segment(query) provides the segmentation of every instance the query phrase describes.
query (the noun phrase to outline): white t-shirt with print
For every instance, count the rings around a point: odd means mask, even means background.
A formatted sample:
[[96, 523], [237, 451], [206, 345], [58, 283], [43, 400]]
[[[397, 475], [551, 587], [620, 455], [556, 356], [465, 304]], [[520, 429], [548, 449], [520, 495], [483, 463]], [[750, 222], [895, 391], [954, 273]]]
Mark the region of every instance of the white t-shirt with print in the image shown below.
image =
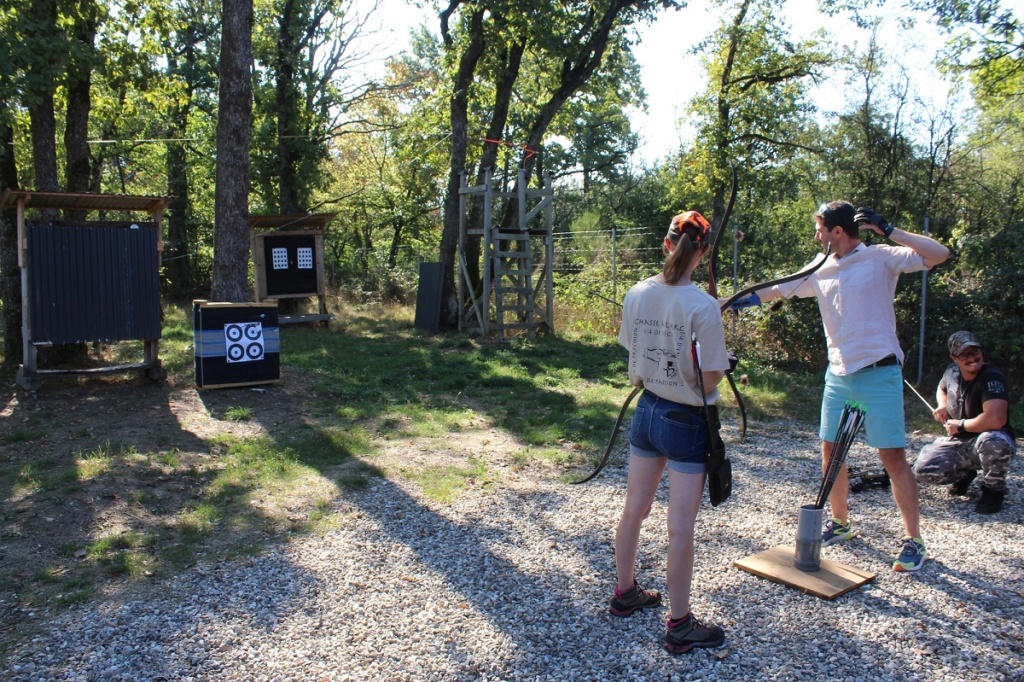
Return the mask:
[[[661, 398], [688, 405], [699, 406], [703, 404], [691, 355], [691, 333], [696, 332], [701, 351], [701, 362], [703, 371], [721, 371], [729, 368], [721, 315], [716, 300], [695, 285], [668, 285], [651, 278], [635, 284], [625, 296], [618, 340], [629, 352], [629, 380], [632, 385], [650, 390]], [[711, 388], [707, 395], [707, 403], [712, 404], [718, 400], [718, 388]]]

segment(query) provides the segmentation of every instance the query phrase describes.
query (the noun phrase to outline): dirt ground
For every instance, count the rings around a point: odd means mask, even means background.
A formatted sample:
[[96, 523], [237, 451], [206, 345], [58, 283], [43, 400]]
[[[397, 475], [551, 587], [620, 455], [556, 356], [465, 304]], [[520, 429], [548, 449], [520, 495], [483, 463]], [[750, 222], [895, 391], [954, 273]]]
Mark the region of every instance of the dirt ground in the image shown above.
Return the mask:
[[[6, 377], [0, 400], [0, 534], [0, 645], [15, 634], [23, 622], [40, 616], [40, 611], [68, 604], [68, 589], [107, 589], [126, 578], [114, 574], [83, 571], [88, 543], [96, 538], [127, 530], [154, 529], [171, 522], [195, 498], [217, 452], [212, 436], [250, 437], [272, 432], [275, 426], [304, 419], [302, 394], [309, 390], [301, 373], [284, 368], [281, 382], [263, 386], [197, 391], [191, 383], [155, 382], [137, 374], [96, 378], [47, 378], [35, 397], [15, 385], [11, 377]], [[110, 454], [101, 476], [83, 476], [83, 464]], [[244, 421], [226, 419], [229, 408], [249, 408], [254, 418]]]
[[[0, 410], [0, 660], [8, 644], [25, 635], [48, 613], [122, 587], [130, 580], [160, 580], [202, 558], [230, 557], [235, 547], [250, 541], [253, 548], [300, 528], [316, 513], [317, 502], [336, 493], [329, 480], [338, 472], [331, 470], [304, 482], [303, 495], [271, 499], [278, 515], [265, 514], [272, 522], [247, 526], [248, 538], [240, 538], [238, 528], [208, 535], [195, 543], [184, 560], [172, 561], [175, 547], [145, 548], [142, 555], [160, 555], [159, 568], [135, 567], [132, 577], [101, 565], [90, 551], [97, 539], [138, 532], [158, 539], [176, 534], [164, 532], [180, 523], [185, 512], [209, 495], [208, 482], [221, 465], [218, 456], [224, 437], [244, 439], [273, 435], [277, 429], [316, 422], [306, 409], [318, 400], [314, 377], [305, 372], [282, 366], [280, 382], [259, 386], [197, 391], [188, 372], [170, 376], [166, 382], [154, 382], [139, 374], [45, 379], [35, 397], [16, 385], [11, 376], [3, 377]], [[371, 466], [389, 475], [431, 467], [471, 462], [482, 451], [488, 451], [488, 478], [521, 466], [513, 457], [523, 446], [503, 430], [493, 427], [481, 412], [470, 412], [460, 430], [440, 438], [388, 438], [376, 443]], [[246, 409], [252, 417], [238, 422], [230, 418], [231, 410]], [[96, 459], [105, 462], [99, 475], [88, 471]], [[363, 466], [354, 458], [337, 468]], [[575, 443], [562, 446], [575, 452]]]

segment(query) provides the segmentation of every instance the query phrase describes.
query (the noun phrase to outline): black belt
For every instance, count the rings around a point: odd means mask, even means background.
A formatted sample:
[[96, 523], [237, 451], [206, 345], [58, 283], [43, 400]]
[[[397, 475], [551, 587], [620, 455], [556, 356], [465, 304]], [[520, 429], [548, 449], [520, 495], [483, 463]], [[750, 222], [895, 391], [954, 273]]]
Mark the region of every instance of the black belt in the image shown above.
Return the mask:
[[896, 365], [899, 366], [900, 364], [899, 360], [896, 355], [890, 355], [874, 363], [867, 366], [866, 368], [870, 368], [890, 366]]

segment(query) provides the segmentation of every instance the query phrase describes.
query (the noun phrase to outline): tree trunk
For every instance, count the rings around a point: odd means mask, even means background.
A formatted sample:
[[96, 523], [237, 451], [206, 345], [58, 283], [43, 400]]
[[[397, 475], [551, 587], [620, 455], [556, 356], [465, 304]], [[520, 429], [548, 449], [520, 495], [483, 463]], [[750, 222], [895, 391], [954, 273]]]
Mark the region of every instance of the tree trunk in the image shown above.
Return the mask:
[[[499, 73], [495, 86], [495, 96], [491, 119], [485, 140], [499, 141], [503, 139], [511, 103], [514, 85], [518, 77], [526, 46], [524, 42], [517, 42], [503, 52], [503, 67]], [[466, 248], [467, 274], [474, 292], [482, 292], [482, 279], [480, 271], [481, 246], [481, 236], [475, 235], [467, 238]], [[485, 175], [487, 168], [497, 173], [496, 166], [499, 148], [498, 143], [485, 141], [482, 151], [476, 179], [476, 185], [482, 185], [485, 180]], [[482, 200], [477, 196], [470, 209], [467, 224], [472, 228], [479, 229], [483, 227]], [[461, 287], [469, 287], [465, 280], [458, 282]]]
[[[166, 158], [168, 191], [172, 198], [167, 215], [167, 236], [165, 248], [164, 264], [168, 283], [168, 295], [176, 300], [187, 297], [192, 287], [190, 248], [194, 245], [190, 228], [191, 213], [186, 153], [184, 142], [168, 144]], [[168, 137], [180, 139], [185, 138], [189, 104], [174, 107], [170, 115], [168, 130]]]
[[448, 185], [444, 208], [444, 223], [440, 247], [440, 258], [443, 265], [443, 277], [440, 319], [440, 326], [445, 329], [453, 329], [457, 327], [460, 313], [455, 285], [455, 264], [459, 233], [460, 178], [465, 169], [467, 148], [469, 89], [473, 81], [476, 66], [484, 50], [483, 22], [485, 10], [481, 9], [473, 13], [470, 24], [470, 41], [460, 61], [450, 106], [450, 118], [452, 134]]
[[223, 0], [219, 111], [218, 115], [213, 278], [211, 297], [214, 301], [241, 302], [250, 300], [248, 281], [248, 258], [249, 254], [248, 225], [249, 218], [248, 197], [250, 184], [249, 153], [251, 131], [252, 87], [250, 72], [252, 64], [252, 36], [253, 10], [252, 0]]
[[[3, 322], [4, 336], [3, 353], [4, 363], [9, 366], [17, 365], [21, 360], [23, 351], [22, 336], [22, 319], [21, 276], [17, 258], [17, 230], [15, 209], [7, 209], [0, 214], [0, 297], [3, 303]], [[6, 102], [0, 100], [0, 194], [6, 189], [19, 190], [16, 163], [14, 152], [14, 136], [12, 127], [6, 123], [9, 114]]]
[[[54, 100], [55, 83], [51, 65], [34, 63], [32, 69], [36, 76], [33, 92], [35, 102], [29, 109], [32, 142], [35, 183], [37, 191], [60, 191], [59, 187], [56, 156]], [[41, 49], [45, 36], [58, 34], [56, 0], [39, 0], [32, 3], [33, 28], [30, 42]], [[45, 220], [55, 220], [59, 218], [59, 210], [45, 209], [40, 212], [40, 217]], [[36, 61], [45, 59], [45, 55], [37, 54]]]
[[279, 19], [279, 32], [277, 44], [277, 54], [276, 107], [278, 142], [279, 208], [281, 213], [288, 216], [305, 212], [299, 205], [296, 183], [296, 163], [297, 157], [295, 150], [298, 132], [295, 125], [297, 115], [296, 106], [297, 100], [295, 88], [295, 41], [292, 33], [295, 9], [295, 1], [286, 0], [283, 5]]
[[[81, 2], [73, 30], [72, 41], [77, 44], [77, 49], [73, 49], [66, 80], [67, 96], [66, 120], [64, 140], [66, 158], [65, 179], [65, 191], [81, 193], [89, 191], [90, 182], [90, 155], [88, 143], [89, 118], [91, 107], [91, 56], [97, 28], [96, 7], [95, 2]], [[85, 221], [86, 210], [66, 211], [66, 220]]]

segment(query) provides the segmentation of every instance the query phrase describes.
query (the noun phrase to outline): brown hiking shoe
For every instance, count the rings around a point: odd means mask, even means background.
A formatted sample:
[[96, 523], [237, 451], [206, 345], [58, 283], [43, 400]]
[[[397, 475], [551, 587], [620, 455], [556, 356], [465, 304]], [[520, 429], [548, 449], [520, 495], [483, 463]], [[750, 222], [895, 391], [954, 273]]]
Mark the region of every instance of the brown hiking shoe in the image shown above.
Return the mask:
[[705, 626], [692, 613], [683, 619], [674, 623], [669, 619], [667, 630], [663, 641], [664, 647], [669, 653], [676, 654], [685, 653], [696, 647], [703, 648], [713, 648], [721, 646], [725, 640], [724, 630], [719, 626]]
[[634, 587], [623, 594], [616, 585], [614, 598], [610, 601], [609, 612], [615, 616], [624, 617], [630, 616], [635, 610], [658, 606], [662, 603], [660, 593], [656, 590], [646, 590], [642, 588], [634, 580]]

